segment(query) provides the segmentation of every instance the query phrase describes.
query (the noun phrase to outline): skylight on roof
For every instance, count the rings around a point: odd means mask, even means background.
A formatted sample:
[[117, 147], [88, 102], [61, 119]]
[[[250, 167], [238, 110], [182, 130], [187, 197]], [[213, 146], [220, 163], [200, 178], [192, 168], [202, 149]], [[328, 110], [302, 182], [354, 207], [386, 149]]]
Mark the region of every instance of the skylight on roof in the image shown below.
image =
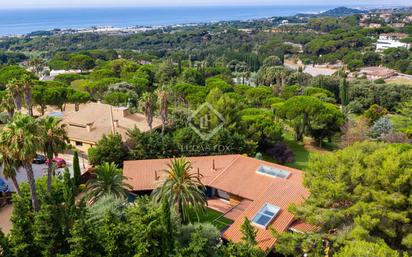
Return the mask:
[[289, 178], [290, 172], [276, 168], [264, 165], [261, 165], [256, 172], [259, 173], [266, 175], [272, 176], [273, 177], [277, 177], [285, 179]]
[[262, 227], [263, 227], [266, 229], [269, 224], [276, 216], [280, 210], [280, 207], [266, 203], [265, 204], [253, 218], [252, 221], [255, 225]]

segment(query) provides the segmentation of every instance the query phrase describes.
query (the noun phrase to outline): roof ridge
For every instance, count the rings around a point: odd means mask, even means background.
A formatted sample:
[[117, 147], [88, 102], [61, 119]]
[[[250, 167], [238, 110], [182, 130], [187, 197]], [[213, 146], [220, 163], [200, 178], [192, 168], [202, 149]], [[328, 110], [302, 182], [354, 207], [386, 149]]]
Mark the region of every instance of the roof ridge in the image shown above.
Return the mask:
[[223, 169], [222, 170], [221, 172], [214, 177], [214, 179], [213, 179], [209, 182], [209, 186], [213, 184], [213, 182], [225, 172], [229, 167], [233, 165], [233, 163], [239, 159], [242, 155], [238, 154], [235, 154], [233, 155], [237, 157], [233, 159], [235, 160], [231, 160], [233, 161], [231, 162]]

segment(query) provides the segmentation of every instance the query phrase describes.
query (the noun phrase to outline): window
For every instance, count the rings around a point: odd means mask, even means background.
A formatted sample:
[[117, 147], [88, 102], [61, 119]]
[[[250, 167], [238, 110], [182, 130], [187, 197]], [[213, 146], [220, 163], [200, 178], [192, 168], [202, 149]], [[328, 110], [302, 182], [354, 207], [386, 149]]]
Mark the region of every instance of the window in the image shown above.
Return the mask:
[[262, 227], [266, 229], [269, 224], [276, 216], [280, 210], [280, 207], [266, 203], [254, 217], [253, 216], [252, 222], [256, 225]]
[[82, 147], [83, 145], [83, 143], [78, 141], [76, 141], [75, 144], [77, 147]]
[[228, 200], [229, 202], [230, 198], [230, 197], [228, 193], [224, 191], [218, 189], [216, 192], [216, 195], [220, 198], [225, 199], [223, 200]]
[[285, 179], [289, 178], [290, 172], [276, 168], [275, 168], [268, 166], [263, 165], [258, 168], [257, 173], [262, 173], [260, 174], [268, 175], [273, 177], [277, 177]]

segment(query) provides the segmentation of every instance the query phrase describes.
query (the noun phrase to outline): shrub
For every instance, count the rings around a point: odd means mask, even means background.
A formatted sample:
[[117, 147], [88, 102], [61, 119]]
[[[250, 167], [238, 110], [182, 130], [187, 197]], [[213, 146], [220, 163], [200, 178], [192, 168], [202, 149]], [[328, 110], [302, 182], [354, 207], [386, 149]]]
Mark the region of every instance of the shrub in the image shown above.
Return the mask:
[[384, 79], [380, 78], [381, 79], [377, 79], [373, 82], [376, 84], [385, 84], [386, 83]]
[[372, 138], [380, 139], [393, 131], [393, 126], [391, 122], [388, 118], [384, 117], [382, 117], [374, 123], [371, 129], [370, 133]]
[[355, 113], [357, 114], [362, 113], [364, 109], [363, 108], [362, 104], [359, 101], [355, 100], [353, 101], [351, 101], [345, 108], [347, 112]]
[[364, 114], [365, 116], [368, 120], [370, 124], [372, 124], [379, 119], [384, 116], [388, 114], [388, 110], [387, 109], [376, 104], [373, 104]]
[[278, 142], [271, 148], [266, 151], [268, 155], [275, 159], [277, 163], [282, 164], [286, 163], [290, 163], [294, 162], [294, 154], [292, 150], [284, 143], [282, 142]]

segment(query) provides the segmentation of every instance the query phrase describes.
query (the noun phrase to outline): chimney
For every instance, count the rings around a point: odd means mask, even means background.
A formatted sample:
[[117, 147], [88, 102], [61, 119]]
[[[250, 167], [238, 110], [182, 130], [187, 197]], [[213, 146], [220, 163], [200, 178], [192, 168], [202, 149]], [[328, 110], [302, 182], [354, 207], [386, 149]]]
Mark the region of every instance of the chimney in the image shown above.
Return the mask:
[[87, 122], [86, 127], [87, 132], [91, 132], [93, 124], [94, 123], [88, 123]]
[[113, 111], [118, 115], [123, 118], [128, 117], [126, 116], [130, 115], [130, 113], [128, 107], [116, 107], [118, 108], [114, 108]]
[[215, 165], [215, 161], [213, 158], [212, 163], [212, 170], [216, 170]]
[[159, 179], [158, 172], [159, 171], [155, 170], [155, 181], [158, 181]]
[[201, 169], [197, 168], [197, 174], [199, 178], [200, 176], [200, 170]]

